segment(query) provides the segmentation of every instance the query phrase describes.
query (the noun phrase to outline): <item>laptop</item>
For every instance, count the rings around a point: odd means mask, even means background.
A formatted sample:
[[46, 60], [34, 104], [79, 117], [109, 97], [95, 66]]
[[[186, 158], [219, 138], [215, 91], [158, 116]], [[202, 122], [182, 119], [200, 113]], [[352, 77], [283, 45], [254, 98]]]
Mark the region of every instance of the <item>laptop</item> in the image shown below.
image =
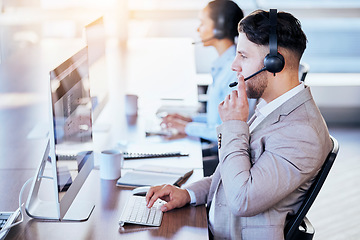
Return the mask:
[[17, 225], [15, 222], [17, 218], [19, 217], [20, 213], [20, 209], [19, 207], [16, 211], [12, 212], [0, 212], [0, 240], [6, 239], [5, 238], [12, 227], [14, 226]]

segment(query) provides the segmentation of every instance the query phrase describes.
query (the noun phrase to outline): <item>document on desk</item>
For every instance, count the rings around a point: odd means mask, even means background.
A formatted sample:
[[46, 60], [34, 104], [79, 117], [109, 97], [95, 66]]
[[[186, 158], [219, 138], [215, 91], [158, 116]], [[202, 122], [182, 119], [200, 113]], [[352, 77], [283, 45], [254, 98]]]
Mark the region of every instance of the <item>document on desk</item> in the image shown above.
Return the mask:
[[125, 173], [122, 177], [117, 180], [117, 186], [126, 187], [152, 186], [164, 184], [171, 184], [176, 186], [180, 186], [193, 174], [193, 169], [184, 168], [168, 167], [159, 166], [153, 165], [144, 165], [140, 167]]

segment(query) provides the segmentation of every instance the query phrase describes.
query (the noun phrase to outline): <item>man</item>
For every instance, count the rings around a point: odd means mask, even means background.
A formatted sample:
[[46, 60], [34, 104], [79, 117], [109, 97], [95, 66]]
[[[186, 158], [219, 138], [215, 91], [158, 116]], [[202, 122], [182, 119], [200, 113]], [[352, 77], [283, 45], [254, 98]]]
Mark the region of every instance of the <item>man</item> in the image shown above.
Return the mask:
[[[168, 201], [162, 208], [164, 212], [174, 208], [181, 207], [188, 203], [199, 205], [207, 203], [209, 209], [209, 227], [214, 239], [284, 239], [283, 231], [287, 216], [295, 213], [301, 205], [303, 197], [323, 163], [332, 146], [326, 125], [311, 95], [310, 88], [298, 81], [298, 70], [301, 57], [306, 47], [306, 37], [301, 28], [299, 21], [290, 14], [282, 12], [277, 13], [277, 36], [278, 50], [285, 59], [285, 65], [282, 71], [275, 74], [267, 71], [263, 71], [245, 82], [243, 76], [248, 76], [262, 68], [264, 58], [269, 52], [269, 35], [270, 29], [269, 12], [258, 10], [243, 19], [239, 25], [239, 35], [236, 58], [231, 66], [237, 73], [239, 83], [237, 90], [232, 92], [219, 106], [219, 111], [223, 124], [217, 128], [219, 139], [219, 164], [214, 174], [182, 189], [167, 185], [152, 187], [146, 197], [150, 207], [158, 197]], [[247, 124], [248, 110], [247, 98], [262, 98], [253, 117]]]

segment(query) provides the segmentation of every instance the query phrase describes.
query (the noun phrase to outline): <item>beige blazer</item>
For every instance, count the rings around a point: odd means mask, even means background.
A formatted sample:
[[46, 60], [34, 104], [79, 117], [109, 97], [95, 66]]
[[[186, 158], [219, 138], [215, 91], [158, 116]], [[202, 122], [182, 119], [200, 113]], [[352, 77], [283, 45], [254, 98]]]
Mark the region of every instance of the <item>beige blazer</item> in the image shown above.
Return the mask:
[[[209, 226], [215, 239], [241, 239], [245, 240], [268, 239], [284, 239], [283, 231], [287, 215], [295, 213], [300, 206], [304, 195], [323, 163], [332, 146], [327, 127], [312, 97], [309, 86], [302, 91], [294, 96], [265, 118], [253, 131], [250, 136], [247, 123], [235, 120], [225, 122], [217, 128], [219, 139], [219, 165], [212, 176], [203, 179], [186, 187], [195, 193], [196, 205], [205, 204], [214, 208], [215, 218], [213, 225]], [[216, 205], [210, 206], [214, 197]]]

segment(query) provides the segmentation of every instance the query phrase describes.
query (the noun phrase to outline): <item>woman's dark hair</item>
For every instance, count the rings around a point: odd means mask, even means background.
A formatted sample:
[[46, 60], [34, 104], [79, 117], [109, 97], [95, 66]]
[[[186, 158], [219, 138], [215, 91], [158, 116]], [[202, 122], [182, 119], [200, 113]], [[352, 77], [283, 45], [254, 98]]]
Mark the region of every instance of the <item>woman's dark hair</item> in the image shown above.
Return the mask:
[[[306, 48], [307, 39], [305, 33], [302, 31], [300, 21], [293, 16], [292, 14], [284, 12], [277, 12], [277, 42], [278, 46], [289, 50], [297, 54], [300, 60], [303, 53]], [[252, 42], [258, 45], [269, 45], [269, 37], [270, 29], [269, 12], [261, 10], [256, 10], [240, 21], [239, 28], [239, 32], [245, 33], [248, 39]]]
[[243, 12], [240, 8], [235, 2], [228, 0], [216, 0], [209, 2], [207, 6], [210, 8], [210, 18], [214, 21], [215, 25], [215, 29], [222, 31], [221, 38], [226, 38], [230, 39], [234, 42], [235, 37], [238, 36], [238, 25], [240, 21], [244, 16]]

